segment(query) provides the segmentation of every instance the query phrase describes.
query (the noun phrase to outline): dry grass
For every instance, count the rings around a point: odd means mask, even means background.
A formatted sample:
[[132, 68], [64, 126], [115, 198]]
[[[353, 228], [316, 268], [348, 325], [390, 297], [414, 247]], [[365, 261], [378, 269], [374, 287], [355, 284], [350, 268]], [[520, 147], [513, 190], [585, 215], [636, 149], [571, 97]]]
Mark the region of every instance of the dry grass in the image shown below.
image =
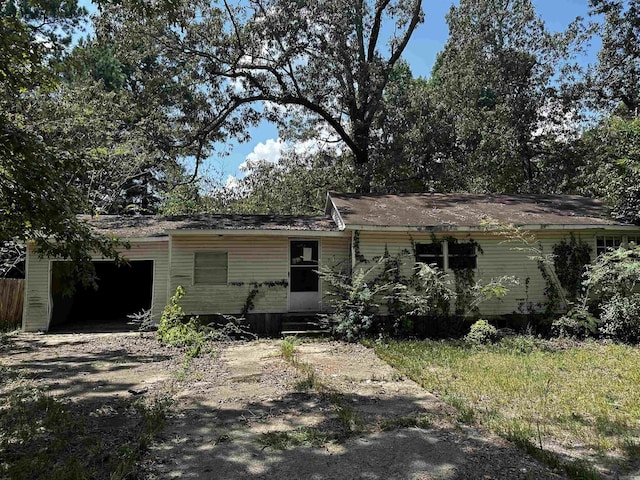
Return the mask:
[[566, 344], [539, 341], [531, 338], [522, 337], [507, 340], [495, 346], [475, 348], [456, 342], [392, 342], [376, 346], [377, 353], [392, 365], [457, 408], [459, 420], [468, 423], [476, 421], [519, 443], [535, 446], [542, 451], [560, 451], [576, 459], [585, 460], [618, 469], [640, 458], [640, 348], [630, 346], [598, 343]]

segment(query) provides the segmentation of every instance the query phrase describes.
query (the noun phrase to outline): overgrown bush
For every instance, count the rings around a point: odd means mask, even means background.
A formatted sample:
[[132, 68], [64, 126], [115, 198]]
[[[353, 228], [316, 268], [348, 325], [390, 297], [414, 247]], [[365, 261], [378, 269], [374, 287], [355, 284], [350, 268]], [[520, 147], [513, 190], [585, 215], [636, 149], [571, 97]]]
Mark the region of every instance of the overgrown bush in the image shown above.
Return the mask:
[[197, 316], [188, 318], [180, 304], [185, 292], [182, 286], [178, 286], [175, 293], [163, 311], [157, 332], [157, 337], [161, 343], [166, 345], [185, 348], [187, 356], [196, 357], [202, 353], [207, 343], [211, 341], [254, 340], [257, 336], [252, 333], [244, 323], [244, 318], [239, 318], [229, 315], [222, 315], [224, 322], [218, 325], [211, 323], [204, 325]]
[[376, 321], [379, 311], [379, 305], [376, 298], [388, 292], [394, 287], [391, 283], [380, 284], [375, 281], [374, 272], [382, 264], [379, 262], [367, 269], [360, 268], [352, 275], [335, 271], [324, 266], [319, 275], [332, 286], [329, 295], [334, 298], [331, 303], [333, 311], [329, 314], [323, 315], [321, 319], [329, 328], [334, 336], [349, 341], [355, 341], [374, 333]]
[[593, 315], [584, 307], [579, 306], [574, 308], [558, 319], [553, 321], [552, 326], [552, 332], [554, 336], [578, 338], [584, 338], [596, 335], [598, 330], [598, 319]]
[[485, 320], [480, 319], [472, 325], [468, 334], [464, 338], [466, 342], [476, 345], [484, 345], [496, 342], [499, 338], [498, 332], [496, 328]]
[[636, 293], [629, 296], [615, 295], [609, 300], [602, 305], [601, 319], [602, 323], [600, 330], [602, 335], [624, 341], [634, 343], [640, 341], [640, 294]]
[[627, 249], [621, 248], [607, 252], [599, 256], [595, 264], [587, 267], [584, 284], [587, 289], [584, 304], [589, 300], [591, 304], [590, 309], [592, 313], [600, 312], [600, 321], [599, 334], [622, 341], [637, 343], [640, 339], [640, 295], [636, 290], [640, 280], [640, 246], [633, 246]]

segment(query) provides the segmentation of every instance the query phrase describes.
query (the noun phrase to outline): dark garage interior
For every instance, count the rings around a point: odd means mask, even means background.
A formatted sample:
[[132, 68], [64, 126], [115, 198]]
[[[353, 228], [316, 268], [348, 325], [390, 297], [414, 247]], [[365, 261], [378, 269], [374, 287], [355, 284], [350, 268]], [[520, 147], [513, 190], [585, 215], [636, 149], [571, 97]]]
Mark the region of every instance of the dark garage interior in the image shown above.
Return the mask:
[[98, 261], [94, 262], [98, 288], [94, 288], [69, 279], [69, 262], [52, 262], [52, 281], [51, 285], [53, 306], [52, 316], [49, 330], [78, 330], [101, 331], [125, 330], [135, 328], [127, 315], [151, 308], [153, 277], [153, 261], [139, 261], [131, 261], [124, 265], [118, 266], [112, 261]]

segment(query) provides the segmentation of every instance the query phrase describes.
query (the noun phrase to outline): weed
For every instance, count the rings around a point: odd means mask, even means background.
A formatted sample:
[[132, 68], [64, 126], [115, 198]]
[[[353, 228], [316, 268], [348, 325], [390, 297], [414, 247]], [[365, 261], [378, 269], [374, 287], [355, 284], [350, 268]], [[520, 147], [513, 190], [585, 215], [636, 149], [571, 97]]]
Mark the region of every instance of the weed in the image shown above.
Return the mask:
[[334, 436], [314, 428], [302, 428], [290, 431], [284, 431], [268, 432], [261, 435], [259, 442], [263, 449], [268, 447], [279, 450], [285, 450], [289, 448], [306, 445], [316, 447], [322, 446], [335, 440]]
[[433, 424], [433, 419], [429, 416], [424, 415], [420, 416], [413, 416], [394, 418], [384, 419], [380, 424], [380, 429], [383, 431], [387, 431], [405, 428], [413, 428], [415, 427], [423, 429], [430, 428]]
[[282, 341], [281, 348], [281, 355], [285, 361], [290, 362], [294, 359], [296, 348], [300, 341], [295, 337], [289, 336]]

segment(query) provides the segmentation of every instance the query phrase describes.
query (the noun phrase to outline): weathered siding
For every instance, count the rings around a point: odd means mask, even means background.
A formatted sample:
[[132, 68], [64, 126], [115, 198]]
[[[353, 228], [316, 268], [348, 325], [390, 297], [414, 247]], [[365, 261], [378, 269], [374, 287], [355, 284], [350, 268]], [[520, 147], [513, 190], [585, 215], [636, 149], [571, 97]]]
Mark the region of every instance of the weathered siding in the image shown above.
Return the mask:
[[[439, 240], [452, 237], [461, 242], [473, 240], [479, 244], [480, 248], [477, 259], [476, 281], [484, 281], [503, 276], [514, 276], [520, 281], [519, 285], [510, 286], [510, 292], [501, 301], [493, 300], [480, 305], [480, 313], [486, 315], [499, 315], [513, 313], [526, 304], [543, 304], [545, 300], [544, 292], [545, 282], [537, 266], [537, 262], [529, 258], [533, 253], [519, 250], [523, 245], [519, 243], [505, 243], [503, 238], [487, 232], [480, 231], [470, 233], [454, 232], [443, 234], [436, 234], [435, 238]], [[392, 257], [403, 252], [407, 253], [402, 271], [403, 275], [410, 275], [414, 264], [412, 242], [431, 242], [434, 237], [431, 233], [414, 232], [359, 231], [356, 252], [369, 262], [385, 253], [385, 248]], [[552, 253], [553, 246], [570, 235], [568, 231], [551, 231], [544, 230], [536, 232], [537, 243], [533, 246], [541, 245], [544, 253]], [[603, 232], [591, 231], [576, 233], [576, 237], [589, 244], [593, 250], [592, 257], [595, 257], [595, 236]], [[360, 264], [358, 268], [368, 268], [372, 263]]]
[[[325, 237], [321, 239], [321, 266], [325, 266], [333, 270], [342, 271], [348, 271], [350, 266], [350, 253], [351, 237], [350, 232], [345, 232], [344, 237]], [[331, 300], [330, 287], [327, 282], [323, 281], [321, 285], [322, 303], [322, 311], [327, 310], [329, 304]]]
[[25, 297], [23, 317], [23, 330], [28, 331], [46, 331], [48, 327], [50, 315], [50, 260], [46, 258], [40, 259], [34, 252], [33, 244], [29, 244], [27, 248]]
[[[170, 284], [171, 295], [181, 285], [186, 293], [182, 303], [184, 310], [190, 314], [210, 314], [217, 313], [238, 314], [242, 310], [251, 289], [251, 283], [258, 283], [278, 281], [288, 281], [288, 251], [289, 239], [285, 236], [270, 236], [252, 235], [240, 236], [180, 235], [172, 237]], [[194, 255], [195, 251], [226, 251], [228, 255], [228, 283], [224, 285], [193, 285]], [[255, 299], [253, 313], [287, 312], [287, 288], [282, 286], [267, 287], [263, 285]]]
[[[52, 259], [46, 258], [41, 259], [34, 253], [33, 246], [29, 244], [26, 268], [25, 304], [23, 318], [23, 330], [28, 331], [47, 331], [52, 310], [50, 286], [51, 278], [51, 265]], [[160, 315], [167, 302], [168, 264], [168, 242], [151, 241], [153, 242], [131, 242], [131, 248], [121, 251], [124, 258], [131, 260], [154, 260], [154, 278], [152, 308], [152, 315], [155, 320], [159, 322]], [[97, 256], [94, 260], [102, 260]]]

